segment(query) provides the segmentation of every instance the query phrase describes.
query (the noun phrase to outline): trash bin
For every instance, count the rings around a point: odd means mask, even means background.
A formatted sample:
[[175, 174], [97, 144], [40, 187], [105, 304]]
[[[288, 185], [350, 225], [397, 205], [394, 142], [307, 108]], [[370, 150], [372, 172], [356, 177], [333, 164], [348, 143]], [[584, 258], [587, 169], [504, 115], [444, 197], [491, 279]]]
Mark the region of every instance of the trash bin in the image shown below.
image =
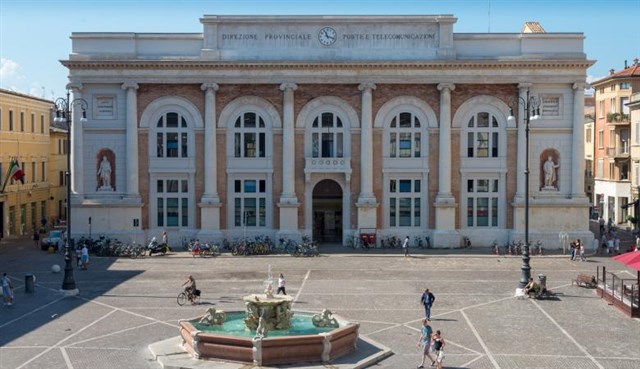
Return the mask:
[[35, 285], [34, 287], [35, 279], [33, 274], [25, 274], [25, 293], [34, 293]]
[[546, 282], [547, 278], [546, 275], [540, 274], [538, 276], [538, 282], [541, 287], [542, 290], [544, 291], [546, 288]]

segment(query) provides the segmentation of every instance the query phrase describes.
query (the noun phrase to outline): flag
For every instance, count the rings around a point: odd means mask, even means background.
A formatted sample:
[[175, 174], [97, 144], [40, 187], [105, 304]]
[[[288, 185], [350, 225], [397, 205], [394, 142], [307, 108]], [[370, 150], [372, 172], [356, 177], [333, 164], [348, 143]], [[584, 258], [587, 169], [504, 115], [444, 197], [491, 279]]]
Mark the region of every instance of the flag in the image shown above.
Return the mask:
[[16, 181], [20, 181], [23, 185], [24, 183], [24, 177], [25, 177], [24, 173], [20, 167], [19, 166], [18, 162], [14, 159], [10, 164], [9, 169], [9, 175], [12, 179]]
[[11, 178], [15, 180], [20, 180], [24, 185], [24, 173], [20, 168], [17, 161], [18, 160], [12, 159], [9, 166], [7, 173], [7, 175], [1, 188], [0, 193], [4, 193], [4, 191], [8, 182], [9, 178]]

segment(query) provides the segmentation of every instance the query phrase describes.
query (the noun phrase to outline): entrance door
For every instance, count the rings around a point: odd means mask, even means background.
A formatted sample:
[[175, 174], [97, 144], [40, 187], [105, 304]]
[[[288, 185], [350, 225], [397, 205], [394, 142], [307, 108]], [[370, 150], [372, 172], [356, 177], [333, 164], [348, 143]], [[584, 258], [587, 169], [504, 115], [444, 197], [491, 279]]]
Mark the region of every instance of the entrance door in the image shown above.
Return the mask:
[[313, 214], [313, 239], [319, 242], [341, 242], [342, 238], [342, 221], [343, 217], [342, 208], [342, 190], [339, 184], [332, 180], [322, 180], [313, 188], [313, 200], [312, 204]]

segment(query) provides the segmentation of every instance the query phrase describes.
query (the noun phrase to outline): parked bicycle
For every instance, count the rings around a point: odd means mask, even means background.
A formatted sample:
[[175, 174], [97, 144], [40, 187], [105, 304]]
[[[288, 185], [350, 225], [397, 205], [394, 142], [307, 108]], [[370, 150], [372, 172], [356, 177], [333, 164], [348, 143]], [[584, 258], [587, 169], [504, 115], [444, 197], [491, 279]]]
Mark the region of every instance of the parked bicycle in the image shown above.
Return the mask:
[[500, 255], [499, 245], [497, 240], [494, 240], [491, 247], [493, 255]]
[[463, 236], [461, 242], [461, 248], [470, 248], [472, 247], [471, 242], [468, 236]]

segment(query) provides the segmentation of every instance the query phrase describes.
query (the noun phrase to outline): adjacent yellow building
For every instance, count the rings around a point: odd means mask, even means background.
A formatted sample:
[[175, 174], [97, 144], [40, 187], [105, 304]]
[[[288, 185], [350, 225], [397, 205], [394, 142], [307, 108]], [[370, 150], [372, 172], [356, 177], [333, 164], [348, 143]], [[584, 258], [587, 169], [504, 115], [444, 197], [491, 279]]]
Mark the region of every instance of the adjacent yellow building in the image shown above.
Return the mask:
[[[14, 157], [24, 172], [24, 184], [9, 178], [4, 189], [0, 194], [0, 234], [6, 236], [29, 235], [42, 225], [42, 220], [46, 219], [48, 224], [57, 221], [64, 213], [60, 213], [58, 204], [64, 203], [65, 198], [64, 183], [59, 181], [59, 172], [65, 173], [66, 168], [65, 151], [66, 129], [51, 129], [53, 101], [51, 101], [3, 89], [0, 89], [0, 191], [7, 178], [9, 165]], [[57, 148], [59, 144], [61, 153]]]

